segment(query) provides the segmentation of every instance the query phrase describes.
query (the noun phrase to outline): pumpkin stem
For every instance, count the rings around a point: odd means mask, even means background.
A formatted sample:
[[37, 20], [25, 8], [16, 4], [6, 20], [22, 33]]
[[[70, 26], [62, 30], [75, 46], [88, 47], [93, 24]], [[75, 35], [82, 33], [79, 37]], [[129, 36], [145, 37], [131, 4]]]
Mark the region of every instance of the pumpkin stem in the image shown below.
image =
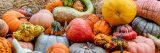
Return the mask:
[[24, 19], [29, 19], [29, 17], [18, 17], [19, 20]]
[[55, 21], [53, 22], [52, 23], [52, 30], [53, 34], [58, 35], [62, 35], [64, 30], [60, 23], [56, 21]]

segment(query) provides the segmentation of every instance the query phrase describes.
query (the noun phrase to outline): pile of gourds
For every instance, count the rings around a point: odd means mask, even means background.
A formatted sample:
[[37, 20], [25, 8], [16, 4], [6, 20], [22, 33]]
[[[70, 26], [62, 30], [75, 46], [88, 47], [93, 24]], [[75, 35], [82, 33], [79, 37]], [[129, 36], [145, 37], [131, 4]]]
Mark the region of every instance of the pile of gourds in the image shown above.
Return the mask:
[[0, 20], [0, 53], [33, 53], [158, 53], [160, 50], [160, 13], [159, 15], [160, 10], [159, 6], [160, 2], [155, 0], [122, 0], [53, 0], [53, 1], [46, 4], [44, 9], [42, 9], [38, 12], [34, 14], [33, 15], [32, 10], [28, 7], [23, 7], [17, 10], [10, 10], [3, 14], [1, 19]]

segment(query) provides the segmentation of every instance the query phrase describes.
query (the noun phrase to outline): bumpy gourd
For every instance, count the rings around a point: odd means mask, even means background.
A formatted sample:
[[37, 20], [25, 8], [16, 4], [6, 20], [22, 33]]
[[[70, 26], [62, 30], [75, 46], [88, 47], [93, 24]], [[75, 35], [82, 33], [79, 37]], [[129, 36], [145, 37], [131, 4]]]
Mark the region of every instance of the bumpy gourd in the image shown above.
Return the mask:
[[81, 17], [83, 15], [88, 14], [92, 14], [94, 10], [93, 6], [90, 0], [81, 0], [86, 6], [87, 10], [85, 12], [81, 12], [77, 10], [70, 7], [66, 7], [62, 6], [63, 7], [58, 7], [54, 8], [53, 13], [53, 15], [55, 19], [56, 20], [62, 23], [64, 23], [66, 20], [68, 22], [75, 18]]
[[0, 53], [12, 53], [11, 48], [11, 44], [7, 39], [0, 37]]
[[22, 26], [21, 24], [16, 32], [13, 32], [13, 35], [16, 39], [24, 41], [30, 41], [34, 39], [34, 37], [37, 37], [40, 33], [44, 31], [44, 28], [43, 27], [38, 25], [34, 25], [28, 22], [24, 23], [22, 23]]

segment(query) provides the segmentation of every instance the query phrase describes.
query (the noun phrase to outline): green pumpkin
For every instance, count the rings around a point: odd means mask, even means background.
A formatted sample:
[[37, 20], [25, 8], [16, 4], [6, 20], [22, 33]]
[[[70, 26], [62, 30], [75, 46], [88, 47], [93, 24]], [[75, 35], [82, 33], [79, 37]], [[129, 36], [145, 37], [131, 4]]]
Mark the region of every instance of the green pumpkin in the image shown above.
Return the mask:
[[69, 47], [69, 43], [68, 40], [65, 35], [61, 36], [50, 35], [46, 35], [43, 33], [37, 38], [35, 46], [35, 51], [40, 51], [44, 53], [45, 53], [48, 48], [52, 45], [58, 43], [62, 43], [67, 44], [65, 45]]

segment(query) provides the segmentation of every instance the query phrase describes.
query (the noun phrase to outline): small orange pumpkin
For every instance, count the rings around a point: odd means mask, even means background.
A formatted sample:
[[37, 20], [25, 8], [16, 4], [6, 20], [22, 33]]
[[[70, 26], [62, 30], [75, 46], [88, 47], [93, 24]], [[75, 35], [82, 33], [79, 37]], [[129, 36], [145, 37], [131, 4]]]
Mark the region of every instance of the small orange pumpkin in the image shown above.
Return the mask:
[[4, 20], [0, 19], [0, 35], [1, 37], [5, 37], [7, 34], [9, 29], [8, 26]]
[[54, 45], [50, 46], [46, 52], [47, 53], [69, 53], [69, 49], [65, 44], [61, 43], [56, 43], [58, 44], [52, 44]]
[[97, 21], [94, 25], [94, 26], [93, 30], [94, 34], [102, 33], [108, 35], [111, 31], [111, 29], [109, 25], [106, 21], [102, 19], [102, 20]]
[[18, 28], [23, 22], [27, 22], [27, 19], [24, 18], [26, 17], [22, 14], [16, 11], [10, 10], [12, 11], [8, 11], [5, 13], [4, 14], [2, 17], [3, 20], [8, 24], [9, 28], [9, 32], [11, 33], [17, 30]]
[[60, 0], [55, 0], [51, 3], [47, 3], [45, 7], [45, 9], [49, 10], [51, 13], [53, 9], [58, 6], [63, 6], [63, 2]]

